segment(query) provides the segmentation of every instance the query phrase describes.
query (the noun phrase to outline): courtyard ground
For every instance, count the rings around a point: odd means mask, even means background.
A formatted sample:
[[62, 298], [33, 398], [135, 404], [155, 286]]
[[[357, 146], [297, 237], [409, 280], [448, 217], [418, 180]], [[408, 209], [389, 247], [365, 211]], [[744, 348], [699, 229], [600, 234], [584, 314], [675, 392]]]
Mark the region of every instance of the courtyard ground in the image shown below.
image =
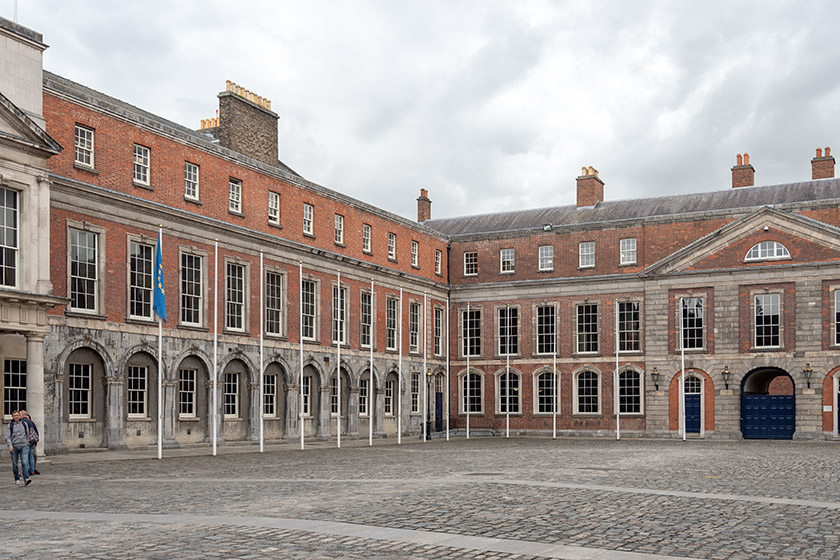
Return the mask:
[[302, 452], [296, 444], [271, 445], [260, 455], [256, 446], [222, 447], [214, 458], [209, 448], [165, 450], [162, 461], [151, 451], [82, 453], [46, 458], [39, 465], [40, 474], [29, 487], [14, 486], [8, 457], [0, 489], [2, 503], [0, 541], [5, 558], [48, 559], [244, 559], [248, 558], [455, 559], [555, 558], [613, 560], [647, 560], [656, 558], [773, 559], [840, 559], [840, 446], [837, 442], [565, 439], [531, 438], [471, 438], [422, 442], [406, 438], [399, 447], [394, 440], [378, 440], [371, 449], [366, 440], [308, 445]]

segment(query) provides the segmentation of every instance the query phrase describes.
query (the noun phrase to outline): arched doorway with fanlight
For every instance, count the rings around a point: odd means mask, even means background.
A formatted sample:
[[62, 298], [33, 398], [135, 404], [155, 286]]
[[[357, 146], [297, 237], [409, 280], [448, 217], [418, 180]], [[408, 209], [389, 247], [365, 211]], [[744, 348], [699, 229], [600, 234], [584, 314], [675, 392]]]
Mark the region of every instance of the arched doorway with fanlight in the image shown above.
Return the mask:
[[742, 434], [745, 439], [792, 439], [795, 429], [795, 387], [793, 379], [785, 370], [775, 367], [763, 367], [752, 370], [744, 377], [741, 387], [741, 426]]

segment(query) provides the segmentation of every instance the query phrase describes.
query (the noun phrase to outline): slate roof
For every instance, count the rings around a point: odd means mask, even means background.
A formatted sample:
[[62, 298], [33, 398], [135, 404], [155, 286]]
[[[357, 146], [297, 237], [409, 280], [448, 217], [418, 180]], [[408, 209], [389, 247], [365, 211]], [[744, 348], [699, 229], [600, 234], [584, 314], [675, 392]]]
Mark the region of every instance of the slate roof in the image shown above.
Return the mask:
[[506, 232], [511, 233], [524, 230], [542, 229], [546, 224], [551, 224], [553, 228], [571, 227], [612, 222], [721, 211], [750, 211], [765, 206], [794, 205], [798, 203], [813, 203], [819, 201], [840, 201], [840, 178], [767, 186], [733, 188], [721, 191], [616, 201], [603, 201], [593, 207], [581, 208], [572, 205], [456, 217], [425, 221], [424, 225], [452, 237], [482, 235]]

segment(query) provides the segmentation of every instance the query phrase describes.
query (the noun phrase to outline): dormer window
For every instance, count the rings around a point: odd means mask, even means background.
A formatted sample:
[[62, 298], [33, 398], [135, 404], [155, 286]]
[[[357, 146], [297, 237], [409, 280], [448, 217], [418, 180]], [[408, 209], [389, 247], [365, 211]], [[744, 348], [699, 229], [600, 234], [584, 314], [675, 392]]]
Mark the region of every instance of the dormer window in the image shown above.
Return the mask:
[[782, 244], [775, 241], [762, 241], [751, 248], [745, 257], [745, 261], [777, 260], [790, 258], [790, 253]]

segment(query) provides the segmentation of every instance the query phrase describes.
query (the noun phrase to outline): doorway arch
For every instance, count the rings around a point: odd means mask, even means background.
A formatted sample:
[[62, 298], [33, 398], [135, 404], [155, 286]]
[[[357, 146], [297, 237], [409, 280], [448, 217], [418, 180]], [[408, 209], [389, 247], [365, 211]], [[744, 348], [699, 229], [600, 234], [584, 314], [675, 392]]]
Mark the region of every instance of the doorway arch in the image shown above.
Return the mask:
[[761, 367], [751, 371], [743, 378], [741, 386], [741, 426], [742, 434], [745, 439], [792, 439], [795, 429], [795, 385], [793, 379], [785, 370], [775, 367]]

